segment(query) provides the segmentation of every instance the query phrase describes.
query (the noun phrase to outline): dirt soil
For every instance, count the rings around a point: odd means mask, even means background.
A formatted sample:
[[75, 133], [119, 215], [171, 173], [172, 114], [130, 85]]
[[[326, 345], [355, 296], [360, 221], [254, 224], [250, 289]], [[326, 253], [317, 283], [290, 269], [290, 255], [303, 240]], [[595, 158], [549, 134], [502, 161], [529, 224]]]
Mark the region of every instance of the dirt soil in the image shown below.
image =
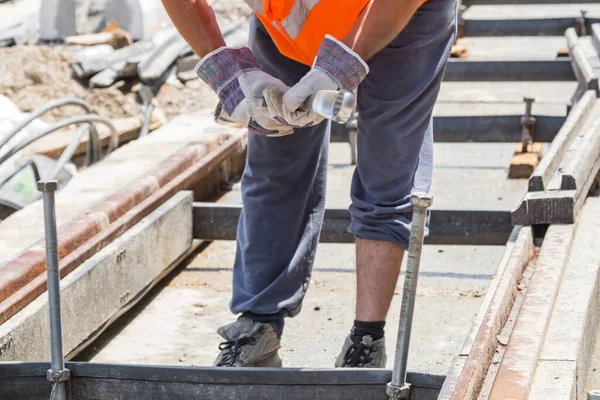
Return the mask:
[[[69, 66], [70, 56], [60, 49], [46, 46], [18, 46], [0, 49], [0, 94], [7, 96], [24, 112], [30, 112], [53, 100], [68, 96], [80, 97], [91, 105], [94, 111], [100, 115], [112, 119], [140, 115], [140, 106], [136, 102], [135, 90], [140, 86], [136, 81], [121, 81], [109, 88], [88, 90], [86, 81], [76, 80]], [[169, 119], [179, 114], [186, 114], [203, 110], [207, 112], [216, 105], [216, 96], [204, 83], [198, 80], [184, 84], [175, 79], [171, 79], [162, 88], [157, 97], [156, 102]], [[82, 113], [77, 107], [63, 107], [47, 113], [43, 119], [49, 123]]]

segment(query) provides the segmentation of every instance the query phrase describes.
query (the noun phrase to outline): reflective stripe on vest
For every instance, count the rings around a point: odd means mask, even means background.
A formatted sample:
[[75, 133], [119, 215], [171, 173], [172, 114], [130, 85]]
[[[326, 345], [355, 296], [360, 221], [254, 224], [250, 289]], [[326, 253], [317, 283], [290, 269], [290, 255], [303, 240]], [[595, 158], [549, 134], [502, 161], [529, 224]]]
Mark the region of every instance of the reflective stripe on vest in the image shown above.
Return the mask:
[[[278, 27], [278, 20], [290, 37], [294, 39], [299, 35], [305, 23], [309, 13], [321, 0], [298, 0], [294, 1], [286, 0], [247, 0], [247, 4], [251, 7], [254, 12], [261, 15], [272, 21], [273, 26]], [[267, 1], [271, 9], [265, 10], [264, 6]], [[288, 13], [283, 11], [292, 6]], [[274, 8], [280, 12], [270, 12]], [[288, 14], [281, 20], [282, 14]]]

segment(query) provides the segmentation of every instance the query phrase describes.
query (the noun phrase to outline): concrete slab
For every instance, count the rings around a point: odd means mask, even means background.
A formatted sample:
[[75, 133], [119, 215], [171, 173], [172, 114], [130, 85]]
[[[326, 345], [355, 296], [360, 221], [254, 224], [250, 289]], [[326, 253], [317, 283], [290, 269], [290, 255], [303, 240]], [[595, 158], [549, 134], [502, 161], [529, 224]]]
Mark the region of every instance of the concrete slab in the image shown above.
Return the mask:
[[[600, 231], [600, 222], [596, 218], [600, 209], [600, 199], [596, 197], [589, 197], [581, 213], [579, 226], [577, 232], [559, 291], [536, 373], [535, 379], [540, 387], [546, 387], [555, 384], [559, 384], [563, 387], [570, 387], [579, 400], [585, 398], [585, 383], [590, 364], [598, 327], [598, 318], [600, 314], [600, 302], [598, 277], [600, 266], [600, 255], [593, 250], [596, 237]], [[540, 370], [540, 366], [550, 361], [568, 361], [576, 363], [573, 375], [563, 375], [558, 378], [545, 376]], [[530, 397], [534, 399], [543, 397]]]
[[463, 39], [467, 46], [469, 53], [468, 60], [554, 60], [559, 50], [567, 46], [566, 39], [562, 36], [554, 37], [468, 37]]
[[584, 9], [588, 10], [587, 18], [596, 18], [600, 17], [600, 4], [549, 4], [545, 5], [527, 4], [521, 4], [519, 5], [475, 5], [468, 8], [463, 14], [463, 18], [468, 20], [503, 19], [511, 20], [512, 19], [536, 19], [576, 17], [581, 16], [580, 10]]
[[591, 361], [587, 376], [585, 391], [587, 392], [591, 390], [600, 390], [600, 328], [596, 333], [596, 341], [593, 352], [591, 356]]
[[[218, 352], [217, 345], [220, 340], [215, 332], [217, 327], [231, 321], [234, 317], [228, 310], [231, 286], [231, 271], [235, 244], [231, 242], [215, 242], [202, 252], [173, 279], [167, 285], [146, 307], [138, 310], [134, 319], [117, 334], [91, 361], [96, 362], [129, 362], [210, 365]], [[412, 370], [444, 374], [462, 342], [503, 249], [499, 247], [474, 248], [454, 246], [426, 246], [418, 295], [415, 325], [409, 362]], [[352, 245], [344, 244], [319, 245], [313, 277], [301, 314], [296, 318], [287, 320], [283, 341], [282, 356], [286, 367], [330, 367], [353, 320], [354, 298], [354, 250]], [[388, 346], [394, 346], [403, 280], [397, 286], [387, 328]], [[307, 332], [317, 332], [310, 336], [311, 344], [307, 345]]]
[[576, 224], [569, 225], [550, 225], [544, 239], [544, 243], [537, 258], [534, 273], [525, 293], [525, 297], [519, 311], [518, 318], [511, 335], [492, 387], [490, 398], [515, 399], [527, 398], [533, 381], [536, 367], [539, 359], [565, 266], [569, 255], [574, 235]]
[[[56, 199], [57, 215], [57, 223], [59, 227], [67, 222], [87, 208], [123, 187], [158, 164], [162, 160], [192, 142], [204, 142], [206, 146], [205, 152], [207, 153], [218, 145], [228, 135], [214, 123], [211, 117], [201, 116], [183, 116], [175, 119], [145, 138], [131, 142], [118, 149], [101, 162], [75, 175], [66, 187], [57, 193]], [[37, 241], [43, 238], [43, 217], [41, 200], [12, 215], [0, 224], [0, 265]]]
[[502, 115], [513, 114], [522, 115], [526, 109], [522, 98], [528, 96], [535, 97], [536, 101], [533, 105], [532, 110], [533, 114], [566, 116], [566, 107], [577, 87], [577, 81], [571, 82], [446, 82], [442, 84], [439, 99], [434, 110], [434, 115], [442, 116], [447, 115]]
[[520, 229], [508, 242], [502, 259], [499, 264], [495, 275], [482, 302], [461, 350], [456, 357], [465, 357], [464, 364], [452, 365], [447, 374], [453, 379], [444, 384], [442, 394], [439, 398], [443, 400], [471, 398], [475, 397], [480, 390], [485, 378], [488, 367], [498, 348], [497, 336], [501, 333], [506, 323], [509, 319], [518, 294], [517, 290], [518, 284], [522, 279], [523, 272], [534, 250], [531, 229], [527, 227]]
[[[209, 365], [216, 355], [219, 338], [215, 332], [217, 327], [231, 321], [233, 317], [228, 310], [234, 249], [234, 242], [217, 242], [212, 244], [150, 301], [133, 312], [133, 316], [95, 344], [100, 351], [95, 355], [83, 355], [95, 362], [131, 362]], [[417, 316], [410, 357], [410, 370], [445, 374], [454, 356], [459, 352], [484, 295], [502, 257], [505, 247], [425, 246], [417, 303]], [[285, 365], [301, 367], [329, 367], [352, 323], [355, 281], [354, 272], [354, 251], [352, 245], [336, 244], [320, 244], [313, 277], [301, 315], [286, 322], [282, 353]], [[510, 209], [525, 191], [526, 181], [508, 181], [506, 174], [514, 144], [436, 144], [437, 166], [434, 188], [436, 207]], [[331, 143], [327, 206], [332, 207], [345, 207], [350, 203], [349, 188], [354, 168], [349, 165], [350, 150], [346, 143]], [[387, 329], [388, 346], [393, 346], [396, 335], [399, 298], [398, 294], [394, 299]], [[308, 352], [305, 346], [307, 332], [319, 332], [313, 339], [317, 343], [312, 348], [320, 350]], [[239, 193], [231, 193], [229, 201], [239, 201]], [[397, 294], [402, 292], [402, 278], [398, 285]], [[461, 193], [456, 190], [458, 184], [465, 190]], [[483, 185], [475, 191], [476, 184]]]
[[42, 0], [20, 0], [13, 2], [9, 2], [1, 4], [0, 9], [3, 17], [0, 21], [0, 31], [7, 29], [29, 19], [37, 18], [38, 12], [42, 2]]
[[[496, 143], [492, 145], [484, 143], [435, 143], [434, 148], [434, 172], [432, 190], [434, 197], [434, 208], [461, 209], [482, 209], [511, 210], [517, 205], [527, 187], [527, 179], [507, 179], [510, 160], [514, 150], [514, 144], [506, 143]], [[330, 148], [330, 163], [328, 180], [327, 207], [347, 207], [350, 203], [350, 185], [354, 168], [350, 164], [350, 146], [343, 143], [331, 143]]]
[[[180, 192], [109, 245], [95, 255], [62, 280], [61, 285], [64, 351], [66, 355], [83, 342], [149, 284], [166, 268], [175, 261], [190, 247], [192, 240], [191, 214], [192, 210], [192, 192]], [[0, 326], [0, 361], [40, 361], [49, 359], [48, 295], [44, 293], [17, 314]]]
[[586, 397], [577, 397], [574, 390], [576, 378], [576, 361], [550, 360], [545, 360], [539, 362], [528, 399], [535, 400], [537, 399], [554, 400], [579, 399], [584, 400]]

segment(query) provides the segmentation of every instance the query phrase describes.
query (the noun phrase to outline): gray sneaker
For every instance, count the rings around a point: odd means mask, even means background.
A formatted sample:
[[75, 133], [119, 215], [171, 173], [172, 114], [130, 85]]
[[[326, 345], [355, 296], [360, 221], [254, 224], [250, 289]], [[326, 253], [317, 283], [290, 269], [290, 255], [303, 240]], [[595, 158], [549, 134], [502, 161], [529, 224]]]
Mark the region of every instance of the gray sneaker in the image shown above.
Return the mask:
[[346, 339], [341, 352], [335, 362], [335, 367], [350, 368], [384, 368], [387, 360], [385, 348], [385, 338], [373, 341], [371, 335], [363, 336], [361, 342], [357, 344], [353, 342], [349, 334]]
[[236, 321], [228, 325], [219, 328], [218, 333], [227, 341], [220, 343], [219, 348], [221, 351], [214, 364], [215, 366], [226, 367], [282, 367], [282, 362], [278, 355], [278, 350], [280, 347], [280, 340], [271, 325], [251, 321], [246, 319], [241, 318]]

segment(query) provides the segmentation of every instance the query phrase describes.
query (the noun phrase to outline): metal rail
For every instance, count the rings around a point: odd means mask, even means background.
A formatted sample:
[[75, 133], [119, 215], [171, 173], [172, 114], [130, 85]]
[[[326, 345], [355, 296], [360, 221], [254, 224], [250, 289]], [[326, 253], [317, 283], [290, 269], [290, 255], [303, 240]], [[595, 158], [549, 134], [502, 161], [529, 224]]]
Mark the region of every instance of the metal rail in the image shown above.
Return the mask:
[[[350, 373], [341, 369], [300, 369], [181, 367], [115, 364], [75, 363], [66, 363], [66, 367], [71, 371], [71, 394], [73, 400], [90, 399], [130, 400], [134, 399], [155, 400], [171, 400], [192, 399], [219, 400], [244, 399], [248, 400], [269, 399], [321, 399], [336, 400], [359, 399], [387, 400], [385, 385], [390, 381], [392, 374], [391, 370], [354, 370]], [[31, 400], [48, 400], [49, 391], [46, 375], [49, 363], [28, 363], [0, 364], [0, 400], [26, 399]], [[413, 373], [408, 373], [407, 381], [411, 384], [413, 399], [435, 400], [444, 381], [444, 376]]]
[[[521, 141], [521, 121], [522, 115], [513, 115], [466, 116], [433, 116], [434, 142], [447, 142], [515, 143]], [[536, 119], [536, 127], [535, 142], [551, 143], [565, 123], [566, 116], [537, 115], [533, 113]], [[332, 123], [331, 142], [349, 142], [348, 128], [343, 125]]]
[[[447, 65], [444, 81], [469, 81], [473, 82], [482, 81], [570, 81], [575, 79], [568, 57], [554, 60], [505, 60], [483, 61], [475, 61], [455, 59], [450, 59]], [[486, 36], [481, 34], [477, 35], [474, 34], [470, 36]], [[560, 35], [565, 31], [563, 30]]]
[[[509, 211], [469, 210], [434, 210], [430, 213], [430, 230], [425, 242], [429, 244], [464, 245], [504, 245], [512, 230]], [[235, 240], [238, 220], [242, 209], [240, 205], [234, 205], [210, 203], [195, 203], [193, 208], [194, 238], [212, 241], [217, 240]], [[354, 243], [354, 236], [346, 231], [352, 219], [347, 209], [326, 209], [320, 241], [324, 243]]]

